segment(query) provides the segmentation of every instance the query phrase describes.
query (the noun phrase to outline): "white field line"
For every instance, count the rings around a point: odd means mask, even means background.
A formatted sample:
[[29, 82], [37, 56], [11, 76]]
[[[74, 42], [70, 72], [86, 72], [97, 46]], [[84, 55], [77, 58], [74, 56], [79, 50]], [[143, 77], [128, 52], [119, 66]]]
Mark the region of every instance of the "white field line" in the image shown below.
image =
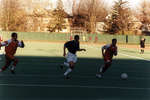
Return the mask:
[[121, 55], [132, 58], [140, 59], [141, 60], [150, 61], [150, 60], [140, 57], [128, 55], [129, 54], [119, 53]]
[[75, 85], [54, 85], [50, 84], [48, 85], [34, 84], [0, 84], [0, 86], [7, 86], [11, 87], [9, 86], [14, 87], [44, 87], [48, 88], [46, 87], [53, 88], [82, 88], [97, 89], [116, 89], [131, 90], [150, 90], [150, 88], [142, 88], [138, 87], [140, 88], [134, 87], [115, 87], [107, 86], [109, 87], [105, 86], [89, 86]]
[[[134, 58], [147, 61], [150, 61], [150, 60], [140, 57], [130, 55], [123, 53], [117, 53], [119, 54], [127, 57]], [[101, 50], [101, 46], [100, 48], [91, 46], [85, 45], [84, 46], [88, 48], [93, 48], [99, 50]]]

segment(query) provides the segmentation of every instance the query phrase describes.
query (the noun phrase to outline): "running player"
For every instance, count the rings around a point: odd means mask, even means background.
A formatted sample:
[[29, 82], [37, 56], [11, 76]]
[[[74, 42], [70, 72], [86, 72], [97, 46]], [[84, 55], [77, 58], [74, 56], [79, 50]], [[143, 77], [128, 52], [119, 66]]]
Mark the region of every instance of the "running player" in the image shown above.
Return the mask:
[[[18, 41], [17, 38], [17, 33], [12, 33], [11, 35], [11, 39], [3, 42], [1, 44], [0, 42], [0, 47], [3, 46], [5, 46], [5, 65], [0, 69], [0, 73], [1, 72], [7, 69], [9, 66], [11, 67], [11, 68], [11, 70], [10, 70], [12, 74], [16, 74], [15, 73], [14, 71], [16, 66], [18, 62], [18, 59], [15, 57], [14, 56], [16, 52], [18, 46], [19, 47], [24, 48], [24, 42], [22, 41]], [[13, 62], [12, 66], [10, 66], [11, 65], [12, 61]]]
[[112, 43], [107, 45], [104, 45], [102, 48], [102, 55], [104, 59], [104, 65], [102, 65], [98, 70], [98, 74], [97, 72], [96, 77], [101, 78], [102, 78], [102, 76], [107, 69], [111, 66], [113, 56], [117, 56], [117, 48], [116, 43], [117, 45], [117, 39], [112, 39]]
[[[63, 48], [64, 53], [63, 51], [63, 56], [66, 57], [67, 62], [64, 62], [64, 64], [60, 66], [62, 70], [64, 66], [67, 66], [68, 68], [64, 74], [65, 79], [69, 79], [71, 77], [67, 76], [70, 74], [68, 73], [71, 73], [74, 68], [75, 64], [77, 61], [77, 57], [76, 52], [79, 51], [86, 51], [86, 49], [80, 49], [79, 36], [80, 35], [75, 35], [74, 38], [74, 40], [66, 42], [64, 45], [64, 50]], [[66, 53], [66, 47], [68, 50], [67, 56]]]

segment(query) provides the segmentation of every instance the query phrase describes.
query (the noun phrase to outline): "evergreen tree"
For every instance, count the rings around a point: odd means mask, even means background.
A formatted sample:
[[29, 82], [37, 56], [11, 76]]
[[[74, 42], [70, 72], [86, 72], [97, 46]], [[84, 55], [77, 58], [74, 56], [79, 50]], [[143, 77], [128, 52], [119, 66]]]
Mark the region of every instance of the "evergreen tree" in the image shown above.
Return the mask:
[[57, 8], [52, 11], [52, 18], [49, 22], [48, 28], [50, 32], [55, 32], [56, 31], [60, 32], [62, 29], [67, 28], [65, 26], [65, 22], [66, 24], [64, 17], [65, 19], [66, 13], [63, 8], [63, 4], [62, 0], [58, 0], [57, 4]]
[[131, 17], [131, 13], [129, 8], [127, 4], [129, 3], [127, 1], [119, 0], [117, 1], [116, 1], [110, 14], [110, 16], [109, 14], [106, 18], [105, 25], [104, 29], [105, 27], [105, 30], [108, 30], [106, 31], [112, 34], [118, 33], [125, 34], [125, 31], [130, 29], [131, 25], [130, 27]]

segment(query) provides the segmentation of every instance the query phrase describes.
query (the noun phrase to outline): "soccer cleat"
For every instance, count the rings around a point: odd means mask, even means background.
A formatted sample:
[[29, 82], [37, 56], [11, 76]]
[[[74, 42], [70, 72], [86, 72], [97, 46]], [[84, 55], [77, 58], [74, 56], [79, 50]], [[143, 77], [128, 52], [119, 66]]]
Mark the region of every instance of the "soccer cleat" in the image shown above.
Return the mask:
[[102, 78], [102, 74], [96, 74], [96, 77], [100, 79]]
[[66, 76], [64, 76], [64, 79], [70, 79], [72, 77]]
[[15, 71], [14, 70], [10, 70], [12, 74], [15, 74]]
[[61, 63], [60, 68], [63, 69], [63, 65]]

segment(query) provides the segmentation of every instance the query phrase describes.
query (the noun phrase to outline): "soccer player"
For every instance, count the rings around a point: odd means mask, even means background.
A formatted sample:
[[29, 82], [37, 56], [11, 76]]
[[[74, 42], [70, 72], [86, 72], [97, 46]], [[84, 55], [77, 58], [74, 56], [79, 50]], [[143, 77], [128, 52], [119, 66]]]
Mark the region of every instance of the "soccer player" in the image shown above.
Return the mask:
[[[10, 70], [12, 74], [15, 74], [15, 70], [14, 72], [16, 66], [18, 62], [18, 59], [15, 57], [14, 56], [15, 52], [16, 54], [17, 47], [25, 48], [24, 47], [24, 42], [22, 41], [18, 41], [17, 38], [17, 33], [12, 33], [11, 35], [11, 39], [3, 42], [1, 44], [0, 42], [0, 47], [3, 46], [5, 46], [5, 64], [0, 70], [0, 72], [2, 72], [8, 68], [10, 65], [11, 69]], [[12, 66], [11, 64], [12, 62]]]
[[[3, 40], [1, 34], [0, 37], [0, 42], [4, 41]], [[0, 49], [1, 51], [1, 46]]]
[[147, 39], [143, 38], [140, 40], [140, 46], [141, 50], [140, 54], [143, 54], [144, 52], [145, 44], [145, 40]]
[[117, 48], [116, 43], [117, 45], [117, 39], [112, 39], [112, 43], [110, 44], [104, 45], [102, 48], [102, 55], [104, 59], [104, 65], [102, 65], [98, 70], [98, 74], [97, 72], [96, 77], [101, 78], [102, 78], [102, 77], [104, 73], [111, 65], [113, 56], [117, 56]]
[[[68, 68], [64, 74], [65, 79], [69, 79], [71, 77], [67, 76], [70, 74], [68, 73], [71, 73], [74, 68], [75, 64], [77, 61], [77, 57], [76, 52], [79, 51], [86, 51], [86, 49], [80, 49], [80, 48], [79, 44], [80, 46], [79, 39], [79, 35], [75, 35], [74, 38], [74, 40], [66, 42], [64, 45], [63, 54], [64, 57], [66, 57], [67, 62], [64, 62], [64, 64], [60, 66], [62, 70], [64, 66], [67, 66]], [[68, 49], [68, 53], [66, 55], [66, 47]]]

